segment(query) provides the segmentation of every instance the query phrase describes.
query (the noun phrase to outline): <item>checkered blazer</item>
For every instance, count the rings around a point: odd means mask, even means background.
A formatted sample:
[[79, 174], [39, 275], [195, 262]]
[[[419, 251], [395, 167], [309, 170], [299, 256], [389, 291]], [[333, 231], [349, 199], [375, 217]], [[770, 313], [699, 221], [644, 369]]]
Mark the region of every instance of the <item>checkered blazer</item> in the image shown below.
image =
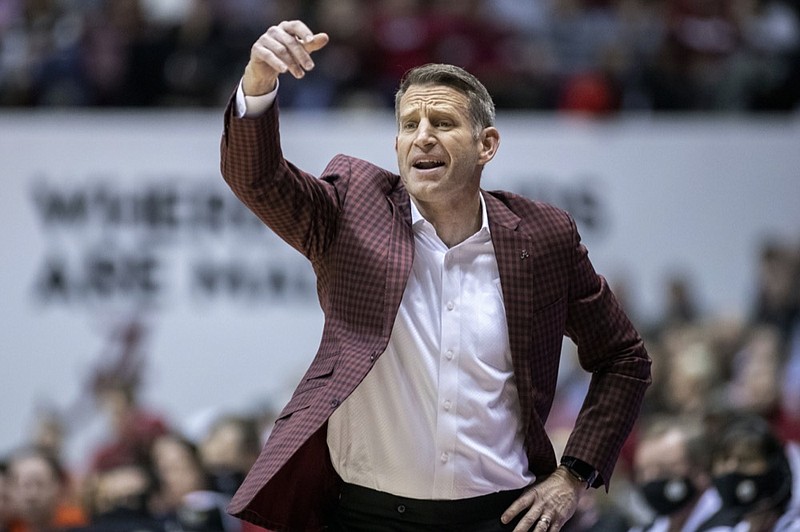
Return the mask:
[[[221, 172], [232, 190], [265, 224], [310, 260], [318, 280], [318, 296], [325, 318], [321, 342], [313, 362], [280, 415], [261, 454], [229, 506], [230, 513], [273, 530], [322, 530], [326, 513], [337, 498], [339, 478], [333, 470], [326, 445], [326, 420], [364, 378], [386, 347], [412, 264], [414, 250], [409, 197], [398, 175], [353, 157], [337, 155], [318, 179], [296, 168], [281, 156], [277, 105], [258, 119], [236, 119], [228, 108], [221, 145]], [[581, 366], [592, 375], [589, 391], [565, 452], [596, 467], [607, 484], [622, 445], [637, 416], [643, 395], [650, 381], [650, 362], [641, 340], [610, 291], [606, 281], [594, 272], [571, 216], [556, 208], [505, 192], [485, 192], [486, 207], [502, 285], [513, 364], [519, 392], [530, 470], [537, 475], [548, 475], [558, 464], [544, 427], [554, 396], [563, 335], [568, 334], [577, 345]]]

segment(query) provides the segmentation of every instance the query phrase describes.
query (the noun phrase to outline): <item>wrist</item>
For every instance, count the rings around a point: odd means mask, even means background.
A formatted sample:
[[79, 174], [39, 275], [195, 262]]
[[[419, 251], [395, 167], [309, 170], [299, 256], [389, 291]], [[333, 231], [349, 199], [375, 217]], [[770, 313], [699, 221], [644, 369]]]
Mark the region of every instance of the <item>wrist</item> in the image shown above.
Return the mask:
[[598, 479], [598, 472], [590, 465], [578, 459], [571, 457], [563, 457], [559, 468], [564, 470], [570, 477], [586, 489], [592, 487]]
[[260, 77], [254, 73], [252, 67], [248, 64], [245, 69], [245, 73], [242, 79], [242, 89], [245, 96], [259, 96], [267, 94], [271, 92], [276, 88], [277, 82], [277, 76], [268, 78]]
[[556, 474], [562, 477], [572, 486], [575, 491], [580, 492], [586, 490], [586, 482], [579, 477], [574, 474], [566, 467], [560, 464], [556, 470]]

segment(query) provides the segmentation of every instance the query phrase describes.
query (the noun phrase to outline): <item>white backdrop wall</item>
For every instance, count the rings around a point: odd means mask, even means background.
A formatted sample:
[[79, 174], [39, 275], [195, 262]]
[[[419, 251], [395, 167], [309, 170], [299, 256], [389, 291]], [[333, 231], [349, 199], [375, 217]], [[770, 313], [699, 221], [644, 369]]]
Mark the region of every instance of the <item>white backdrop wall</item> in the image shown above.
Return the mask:
[[[29, 438], [37, 404], [67, 409], [81, 401], [91, 371], [110, 356], [110, 339], [120, 324], [136, 315], [147, 325], [145, 399], [178, 425], [204, 411], [244, 410], [265, 399], [281, 404], [308, 363], [318, 341], [322, 318], [316, 303], [313, 275], [301, 256], [276, 239], [245, 211], [223, 184], [217, 167], [221, 113], [41, 113], [0, 113], [0, 163], [3, 192], [0, 198], [1, 287], [0, 354], [3, 378], [0, 387], [0, 454]], [[749, 311], [758, 245], [766, 235], [800, 242], [800, 120], [623, 119], [604, 122], [589, 122], [534, 115], [500, 115], [501, 150], [485, 172], [484, 187], [508, 189], [556, 203], [574, 213], [598, 271], [630, 286], [631, 305], [644, 322], [655, 318], [661, 309], [664, 277], [676, 270], [690, 274], [705, 313], [743, 315]], [[342, 151], [394, 169], [393, 118], [390, 114], [283, 114], [283, 144], [286, 155], [303, 168], [318, 174], [332, 155]], [[71, 460], [82, 460], [88, 452], [91, 429], [81, 426], [68, 441]]]

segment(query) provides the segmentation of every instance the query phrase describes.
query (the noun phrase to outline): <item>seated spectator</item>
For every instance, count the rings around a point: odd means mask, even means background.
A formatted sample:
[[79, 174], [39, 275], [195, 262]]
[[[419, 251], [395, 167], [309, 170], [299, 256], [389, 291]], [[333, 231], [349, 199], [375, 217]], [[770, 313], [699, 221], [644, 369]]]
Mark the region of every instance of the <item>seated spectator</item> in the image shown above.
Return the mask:
[[733, 357], [730, 377], [727, 386], [727, 402], [743, 413], [755, 414], [765, 419], [771, 426], [777, 437], [783, 441], [800, 441], [800, 416], [787, 408], [782, 400], [782, 385], [781, 380], [784, 370], [785, 350], [780, 331], [776, 326], [759, 325], [751, 328], [744, 340], [742, 347]]
[[8, 528], [9, 532], [37, 532], [43, 530], [57, 530], [84, 525], [88, 522], [84, 511], [77, 505], [70, 502], [69, 481], [65, 471], [57, 459], [47, 453], [36, 448], [25, 448], [13, 454], [9, 462], [8, 477], [14, 516]]
[[735, 531], [779, 531], [800, 530], [800, 515], [796, 511], [788, 511], [792, 495], [792, 471], [783, 445], [765, 420], [756, 416], [740, 416], [733, 419], [722, 432], [712, 451], [712, 465], [713, 483], [719, 494], [722, 505], [718, 512], [697, 530], [718, 532]]
[[6, 462], [0, 462], [0, 532], [6, 532], [12, 515], [11, 510], [11, 502], [10, 489], [8, 477], [8, 470]]
[[183, 498], [177, 514], [177, 523], [181, 532], [238, 532], [246, 530], [251, 531], [261, 530], [252, 525], [248, 524], [249, 528], [245, 529], [242, 522], [227, 513], [226, 508], [230, 498], [226, 495], [211, 491], [196, 491], [186, 494]]
[[192, 492], [209, 490], [211, 486], [205, 470], [200, 461], [196, 447], [188, 440], [177, 434], [172, 433], [159, 436], [153, 444], [151, 456], [159, 487], [158, 492], [154, 498], [156, 514], [166, 521], [176, 521], [184, 496]]
[[720, 507], [719, 497], [711, 487], [708, 452], [702, 423], [687, 417], [659, 419], [646, 428], [638, 443], [634, 457], [634, 479], [646, 501], [656, 515], [653, 521], [646, 526], [630, 529], [639, 532], [672, 531], [693, 532]]
[[144, 532], [161, 532], [165, 530], [163, 524], [152, 515], [151, 508], [151, 499], [155, 493], [156, 481], [152, 468], [143, 459], [138, 461], [128, 461], [122, 456], [123, 461], [103, 463], [87, 480], [91, 518], [91, 525], [74, 532], [125, 532], [129, 531]]
[[201, 462], [210, 475], [213, 488], [218, 492], [232, 496], [257, 458], [261, 447], [256, 421], [247, 418], [232, 416], [224, 416], [215, 422], [207, 434], [200, 443], [198, 448]]
[[146, 331], [138, 321], [122, 323], [109, 341], [108, 353], [104, 353], [103, 362], [95, 369], [91, 384], [91, 393], [98, 406], [107, 417], [111, 430], [108, 441], [104, 442], [94, 453], [91, 465], [94, 470], [99, 464], [109, 461], [135, 461], [148, 452], [154, 440], [167, 432], [168, 425], [164, 418], [140, 404], [139, 395], [141, 390], [142, 374], [146, 358], [141, 347]]

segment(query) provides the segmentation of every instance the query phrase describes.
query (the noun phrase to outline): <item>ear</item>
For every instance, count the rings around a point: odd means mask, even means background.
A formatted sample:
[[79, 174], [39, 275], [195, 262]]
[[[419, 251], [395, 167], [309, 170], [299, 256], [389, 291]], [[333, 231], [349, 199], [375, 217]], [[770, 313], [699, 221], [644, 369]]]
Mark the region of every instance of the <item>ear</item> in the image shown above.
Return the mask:
[[481, 133], [479, 141], [481, 146], [478, 163], [483, 166], [493, 159], [499, 148], [500, 138], [499, 131], [494, 127], [485, 127]]

